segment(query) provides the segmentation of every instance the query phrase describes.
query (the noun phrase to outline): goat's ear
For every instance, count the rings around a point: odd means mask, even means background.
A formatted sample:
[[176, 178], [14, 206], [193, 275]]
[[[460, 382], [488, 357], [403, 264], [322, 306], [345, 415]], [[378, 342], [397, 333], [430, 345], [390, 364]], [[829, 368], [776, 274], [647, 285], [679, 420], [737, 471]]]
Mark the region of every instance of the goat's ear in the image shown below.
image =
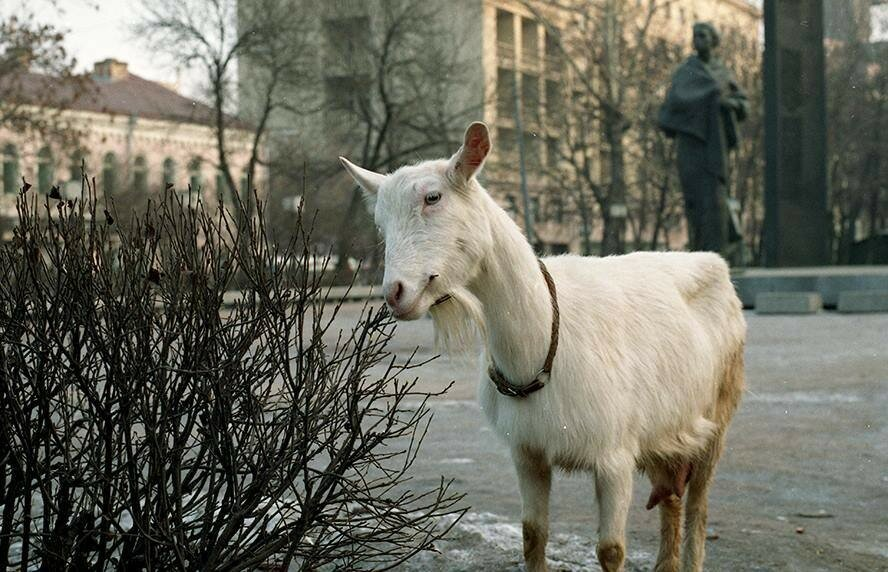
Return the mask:
[[356, 183], [364, 190], [365, 194], [368, 198], [374, 198], [381, 184], [386, 176], [360, 167], [352, 163], [340, 155], [340, 161], [346, 170]]
[[488, 127], [483, 122], [474, 122], [466, 130], [462, 147], [454, 154], [450, 161], [450, 168], [456, 174], [466, 180], [476, 175], [481, 168], [491, 149], [490, 137]]

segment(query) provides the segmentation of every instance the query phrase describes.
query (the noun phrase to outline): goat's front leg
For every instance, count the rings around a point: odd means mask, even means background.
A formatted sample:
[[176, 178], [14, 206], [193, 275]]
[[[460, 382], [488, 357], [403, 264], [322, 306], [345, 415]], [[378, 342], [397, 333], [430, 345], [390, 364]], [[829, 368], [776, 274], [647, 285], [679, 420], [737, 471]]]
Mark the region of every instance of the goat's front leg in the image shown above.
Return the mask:
[[548, 514], [551, 483], [551, 468], [541, 452], [522, 447], [518, 447], [513, 450], [513, 454], [523, 506], [522, 520], [524, 557], [527, 572], [545, 572], [547, 569], [545, 549], [548, 538]]
[[630, 454], [614, 453], [596, 463], [596, 493], [599, 509], [599, 537], [597, 551], [598, 558], [604, 572], [622, 572], [625, 555], [625, 533], [627, 516], [632, 496], [634, 460]]

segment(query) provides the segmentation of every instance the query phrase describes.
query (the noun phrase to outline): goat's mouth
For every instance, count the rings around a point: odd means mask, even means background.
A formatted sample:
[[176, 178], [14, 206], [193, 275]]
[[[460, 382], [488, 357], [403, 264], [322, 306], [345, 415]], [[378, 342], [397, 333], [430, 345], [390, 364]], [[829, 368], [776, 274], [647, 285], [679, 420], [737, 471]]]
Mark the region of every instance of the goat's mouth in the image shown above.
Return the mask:
[[415, 320], [423, 316], [428, 310], [428, 308], [423, 309], [422, 311], [418, 311], [422, 297], [420, 294], [412, 305], [405, 310], [388, 307], [392, 315], [396, 320], [407, 321]]
[[435, 307], [446, 302], [452, 298], [452, 294], [448, 293], [440, 294], [429, 304], [424, 303], [424, 299], [428, 299], [432, 294], [428, 289], [428, 283], [425, 288], [418, 294], [414, 302], [410, 306], [405, 309], [388, 307], [392, 315], [397, 320], [409, 321], [418, 319], [424, 315], [430, 310]]

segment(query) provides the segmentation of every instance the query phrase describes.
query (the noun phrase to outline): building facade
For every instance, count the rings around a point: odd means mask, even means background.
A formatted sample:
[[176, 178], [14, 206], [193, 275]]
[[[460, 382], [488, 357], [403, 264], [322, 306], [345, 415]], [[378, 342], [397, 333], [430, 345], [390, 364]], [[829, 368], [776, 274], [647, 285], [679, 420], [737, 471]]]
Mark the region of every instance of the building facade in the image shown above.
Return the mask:
[[[559, 43], [581, 32], [576, 23], [613, 0], [586, 1], [574, 0], [525, 2], [518, 0], [455, 0], [441, 4], [436, 16], [452, 38], [451, 47], [459, 61], [460, 79], [446, 87], [450, 115], [458, 117], [449, 128], [459, 133], [471, 119], [481, 119], [491, 126], [495, 149], [480, 177], [495, 199], [524, 227], [524, 199], [521, 190], [519, 149], [523, 147], [528, 203], [535, 237], [542, 252], [580, 252], [580, 231], [573, 202], [562, 192], [554, 189], [550, 174], [565, 144], [552, 121], [565, 97], [570, 97], [575, 74], [593, 72], [566, 64]], [[310, 95], [316, 108], [323, 108], [325, 112], [279, 121], [274, 128], [294, 134], [308, 154], [329, 162], [338, 155], [349, 153], [348, 126], [343, 126], [344, 109], [354, 104], [352, 93], [368, 88], [368, 79], [355, 72], [355, 62], [366, 56], [361, 47], [372, 43], [370, 36], [382, 33], [381, 11], [374, 1], [339, 0], [325, 3], [303, 3], [308, 19], [319, 22], [314, 34], [319, 88]], [[659, 11], [652, 36], [682, 47], [685, 53], [691, 53], [691, 25], [701, 19], [743, 30], [751, 46], [759, 44], [761, 12], [745, 0], [675, 0]], [[618, 0], [638, 7], [639, 15], [651, 0]], [[342, 65], [342, 46], [350, 46], [348, 65]], [[417, 154], [417, 158], [433, 158], [443, 152], [437, 150]], [[249, 65], [242, 68], [242, 79], [249, 76]], [[598, 162], [590, 167], [597, 172], [605, 167]], [[684, 247], [679, 237], [672, 247]]]
[[[159, 192], [171, 183], [177, 191], [187, 192], [188, 186], [201, 190], [207, 200], [216, 201], [218, 196], [228, 197], [223, 178], [217, 168], [218, 155], [212, 108], [183, 96], [164, 85], [144, 79], [129, 72], [125, 63], [114, 60], [106, 60], [95, 64], [87, 89], [59, 114], [70, 130], [75, 142], [50, 140], [44, 141], [32, 133], [18, 133], [0, 125], [0, 151], [2, 155], [2, 188], [0, 192], [0, 216], [8, 222], [16, 217], [15, 203], [23, 178], [39, 193], [48, 193], [53, 186], [58, 186], [64, 196], [80, 197], [83, 164], [89, 177], [94, 177], [101, 196], [122, 196], [142, 198]], [[250, 157], [252, 133], [245, 125], [232, 120], [232, 127], [227, 130], [229, 159], [234, 177], [243, 177]], [[53, 89], [53, 78], [28, 73], [23, 79], [26, 93], [30, 90]], [[3, 224], [3, 239], [10, 239], [11, 225]]]

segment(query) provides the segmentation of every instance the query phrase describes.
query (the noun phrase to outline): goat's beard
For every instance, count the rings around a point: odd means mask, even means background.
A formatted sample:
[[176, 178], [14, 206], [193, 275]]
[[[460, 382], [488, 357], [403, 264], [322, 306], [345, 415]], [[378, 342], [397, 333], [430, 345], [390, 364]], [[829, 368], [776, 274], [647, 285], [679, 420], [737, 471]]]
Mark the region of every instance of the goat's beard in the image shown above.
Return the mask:
[[433, 305], [430, 309], [430, 314], [433, 320], [435, 331], [435, 342], [438, 349], [452, 355], [466, 355], [479, 348], [480, 341], [485, 329], [485, 324], [480, 301], [463, 286], [450, 291], [450, 298], [441, 304]]

